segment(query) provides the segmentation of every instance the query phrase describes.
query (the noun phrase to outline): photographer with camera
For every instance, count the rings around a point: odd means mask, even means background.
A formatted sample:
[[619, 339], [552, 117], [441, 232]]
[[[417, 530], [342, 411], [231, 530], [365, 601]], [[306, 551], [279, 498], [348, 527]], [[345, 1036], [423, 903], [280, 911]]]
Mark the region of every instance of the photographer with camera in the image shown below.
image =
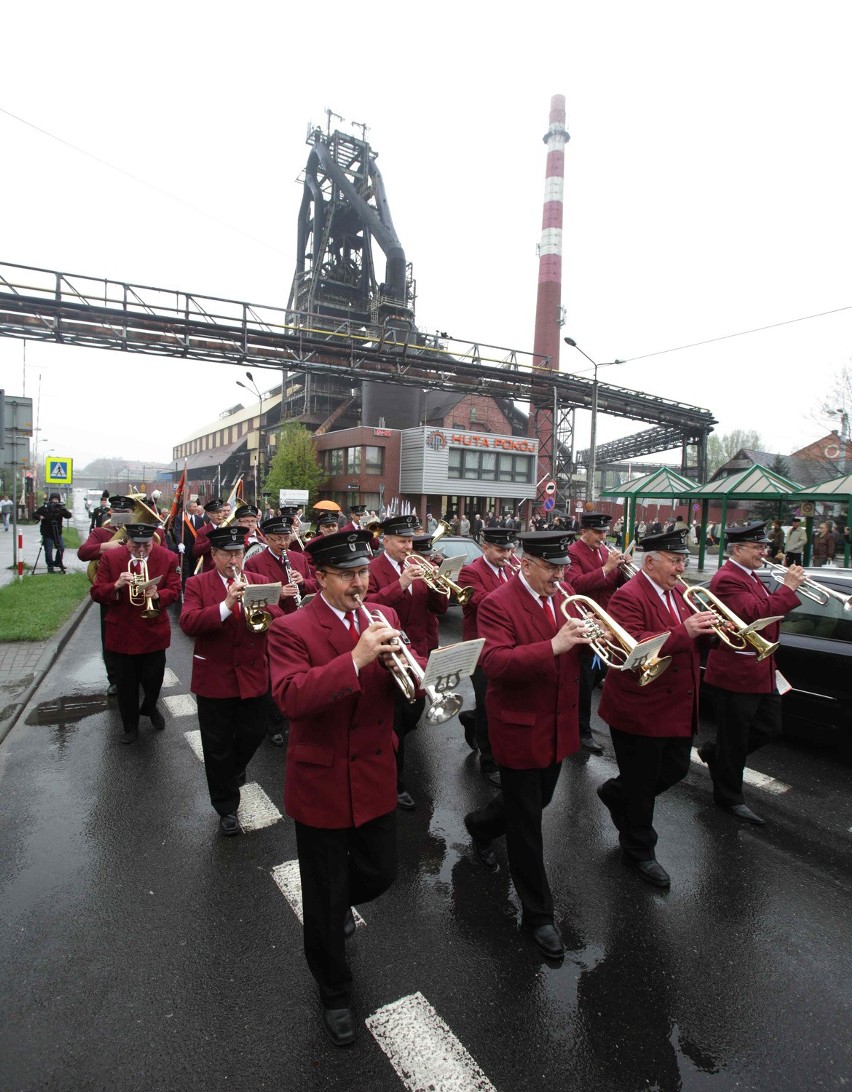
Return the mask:
[[61, 572], [66, 572], [63, 562], [64, 548], [64, 543], [62, 535], [63, 527], [63, 520], [72, 518], [72, 513], [65, 508], [58, 493], [51, 493], [47, 505], [40, 506], [33, 515], [41, 520], [40, 529], [48, 573]]

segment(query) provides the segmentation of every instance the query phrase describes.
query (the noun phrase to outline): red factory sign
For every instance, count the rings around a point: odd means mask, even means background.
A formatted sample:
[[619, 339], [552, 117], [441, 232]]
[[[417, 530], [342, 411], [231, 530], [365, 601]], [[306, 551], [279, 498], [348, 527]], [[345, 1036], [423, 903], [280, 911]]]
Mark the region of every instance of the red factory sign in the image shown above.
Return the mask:
[[536, 454], [538, 450], [538, 440], [519, 437], [502, 437], [463, 432], [457, 432], [446, 434], [440, 430], [434, 429], [426, 437], [426, 443], [435, 450], [439, 450], [448, 444], [456, 446], [472, 447], [484, 449], [527, 453]]

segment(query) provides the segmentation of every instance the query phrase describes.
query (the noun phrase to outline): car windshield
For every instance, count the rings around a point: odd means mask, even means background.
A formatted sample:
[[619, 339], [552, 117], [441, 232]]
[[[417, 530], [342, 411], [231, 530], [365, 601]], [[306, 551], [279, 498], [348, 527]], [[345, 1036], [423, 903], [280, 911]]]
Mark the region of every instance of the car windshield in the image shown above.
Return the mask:
[[[833, 596], [828, 597], [826, 602], [819, 603], [800, 594], [801, 604], [787, 615], [780, 627], [784, 633], [807, 635], [843, 641], [852, 641], [852, 610], [845, 610], [842, 601]], [[852, 581], [836, 581], [826, 577], [811, 578], [827, 587], [844, 595], [852, 594]], [[770, 577], [765, 579], [771, 592], [776, 586]]]

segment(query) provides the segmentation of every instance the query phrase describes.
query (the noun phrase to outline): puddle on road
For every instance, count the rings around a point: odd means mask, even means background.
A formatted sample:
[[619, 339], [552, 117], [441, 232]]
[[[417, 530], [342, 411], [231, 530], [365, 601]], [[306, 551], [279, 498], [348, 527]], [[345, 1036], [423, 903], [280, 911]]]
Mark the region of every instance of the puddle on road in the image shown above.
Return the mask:
[[28, 715], [25, 722], [30, 725], [63, 725], [76, 723], [88, 716], [104, 711], [109, 707], [108, 698], [102, 693], [92, 695], [78, 695], [63, 697], [39, 704]]

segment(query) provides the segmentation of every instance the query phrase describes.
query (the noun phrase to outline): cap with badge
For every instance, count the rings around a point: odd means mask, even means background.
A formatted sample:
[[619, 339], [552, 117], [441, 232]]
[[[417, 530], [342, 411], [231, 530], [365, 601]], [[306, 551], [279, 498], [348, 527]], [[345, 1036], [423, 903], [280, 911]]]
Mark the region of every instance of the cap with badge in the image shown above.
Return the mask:
[[280, 506], [279, 511], [280, 515], [290, 517], [295, 517], [298, 511], [298, 506], [288, 505], [286, 506]]
[[216, 498], [211, 500], [204, 505], [204, 512], [213, 513], [221, 511], [225, 506], [221, 498]]
[[319, 529], [319, 527], [338, 526], [338, 517], [336, 513], [332, 512], [327, 512], [320, 515], [316, 518], [316, 524]]
[[237, 508], [234, 514], [234, 519], [237, 520], [247, 517], [259, 518], [260, 512], [258, 508], [249, 504], [243, 504]]
[[245, 549], [246, 530], [241, 527], [232, 525], [227, 527], [219, 527], [211, 531], [208, 536], [211, 547], [218, 549], [235, 551]]
[[416, 535], [411, 538], [413, 552], [417, 554], [426, 555], [432, 553], [433, 543], [433, 536], [429, 534], [425, 535]]
[[354, 504], [349, 506], [348, 510], [351, 514], [359, 516], [365, 514], [367, 510], [367, 506], [364, 504]]
[[547, 531], [521, 533], [517, 536], [525, 556], [536, 557], [555, 565], [570, 565], [571, 560], [568, 554], [568, 549], [575, 537], [574, 533]]
[[509, 548], [515, 545], [518, 541], [518, 535], [513, 529], [496, 527], [494, 528], [484, 528], [481, 534], [482, 541], [505, 548]]
[[116, 495], [109, 498], [109, 504], [112, 509], [117, 512], [124, 511], [132, 511], [134, 504], [133, 500], [129, 497], [121, 495]]
[[370, 547], [372, 536], [371, 532], [361, 530], [337, 533], [313, 539], [305, 545], [317, 569], [327, 567], [345, 569], [362, 568], [368, 564], [373, 556]]
[[766, 544], [770, 541], [765, 532], [766, 521], [753, 521], [745, 524], [733, 525], [725, 528], [726, 545], [732, 545], [752, 543]]
[[385, 535], [393, 535], [412, 538], [416, 536], [419, 525], [419, 518], [413, 514], [407, 515], [396, 515], [388, 517], [380, 522], [380, 528]]
[[274, 516], [265, 520], [260, 524], [260, 528], [264, 535], [274, 534], [277, 535], [289, 535], [292, 530], [292, 518], [288, 516]]
[[671, 530], [643, 536], [638, 548], [644, 552], [661, 551], [659, 552], [688, 554], [687, 538], [688, 530]]
[[124, 528], [127, 539], [136, 543], [144, 543], [152, 540], [157, 529], [154, 525], [134, 523], [126, 523]]
[[612, 518], [609, 514], [601, 512], [582, 513], [580, 520], [581, 529], [591, 529], [600, 531], [608, 528]]

